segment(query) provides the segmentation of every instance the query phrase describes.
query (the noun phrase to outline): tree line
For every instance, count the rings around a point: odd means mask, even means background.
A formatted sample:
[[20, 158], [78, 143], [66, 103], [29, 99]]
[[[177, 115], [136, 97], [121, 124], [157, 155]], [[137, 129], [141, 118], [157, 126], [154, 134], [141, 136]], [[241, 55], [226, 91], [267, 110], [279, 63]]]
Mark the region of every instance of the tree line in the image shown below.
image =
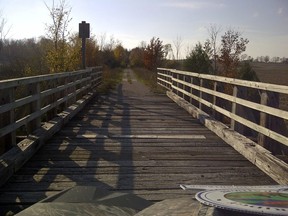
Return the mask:
[[[240, 32], [230, 28], [225, 31], [223, 35], [220, 36], [222, 28], [216, 25], [211, 25], [208, 29], [209, 38], [203, 43], [197, 43], [192, 49], [188, 48], [186, 58], [181, 61], [180, 56], [182, 45], [182, 40], [179, 35], [171, 44], [164, 44], [160, 38], [156, 37], [152, 37], [150, 41], [141, 43], [138, 47], [128, 50], [122, 46], [121, 42], [112, 36], [107, 36], [105, 33], [100, 35], [93, 35], [86, 41], [86, 66], [91, 67], [98, 65], [105, 65], [111, 67], [144, 67], [153, 71], [159, 66], [182, 69], [202, 73], [206, 73], [237, 78], [256, 79], [256, 76], [249, 63], [253, 59], [245, 54], [246, 46], [249, 42], [248, 38], [244, 38]], [[46, 29], [46, 35], [38, 39], [10, 40], [6, 38], [9, 32], [9, 28], [5, 28], [8, 21], [0, 15], [0, 78], [3, 79], [43, 74], [70, 71], [81, 69], [81, 40], [76, 33], [69, 33], [69, 25], [72, 19], [70, 16], [72, 9], [65, 0], [59, 0], [58, 3], [52, 2], [52, 6], [44, 3], [50, 16], [50, 22], [45, 25]], [[271, 60], [268, 56], [260, 57], [253, 60], [266, 62], [272, 61], [279, 62], [281, 59], [276, 57]]]
[[[45, 25], [46, 35], [36, 39], [35, 38], [18, 40], [7, 39], [8, 32], [5, 29], [7, 22], [0, 13], [0, 76], [3, 79], [51, 73], [70, 71], [81, 69], [81, 48], [82, 44], [78, 34], [69, 32], [69, 25], [72, 19], [70, 16], [72, 9], [65, 0], [59, 0], [56, 4], [54, 0], [51, 5], [44, 3], [50, 16], [50, 22]], [[87, 67], [92, 67], [98, 65], [107, 65], [111, 67], [123, 67], [127, 66], [129, 58], [129, 51], [122, 46], [121, 42], [114, 38], [113, 35], [107, 36], [105, 33], [100, 35], [92, 35], [86, 42], [86, 63]]]

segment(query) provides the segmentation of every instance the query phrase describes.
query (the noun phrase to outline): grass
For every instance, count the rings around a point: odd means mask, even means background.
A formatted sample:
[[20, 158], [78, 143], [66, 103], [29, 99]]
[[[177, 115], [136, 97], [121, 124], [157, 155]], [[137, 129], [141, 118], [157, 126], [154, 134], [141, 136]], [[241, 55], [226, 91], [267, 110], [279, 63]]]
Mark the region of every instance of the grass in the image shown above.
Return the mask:
[[121, 83], [122, 81], [123, 74], [123, 70], [119, 68], [112, 69], [105, 67], [107, 68], [104, 68], [102, 76], [102, 83], [100, 87], [99, 88], [99, 93], [104, 94], [106, 94], [110, 92], [110, 91], [115, 89], [117, 85]]
[[148, 70], [143, 68], [133, 68], [133, 70], [135, 73], [137, 79], [144, 84], [150, 88], [152, 92], [156, 93], [157, 94], [164, 94], [166, 90], [157, 84], [157, 72]]

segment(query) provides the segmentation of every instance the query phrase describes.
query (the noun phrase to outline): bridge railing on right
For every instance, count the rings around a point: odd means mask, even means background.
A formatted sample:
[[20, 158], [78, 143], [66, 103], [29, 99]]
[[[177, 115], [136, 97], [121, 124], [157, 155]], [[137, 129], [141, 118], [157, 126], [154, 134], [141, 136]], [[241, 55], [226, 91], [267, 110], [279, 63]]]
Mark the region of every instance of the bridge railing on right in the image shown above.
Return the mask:
[[[188, 111], [192, 106], [199, 111], [196, 117], [207, 116], [216, 120], [226, 125], [228, 130], [235, 131], [243, 135], [250, 140], [269, 150], [275, 155], [285, 158], [287, 157], [288, 141], [287, 133], [288, 111], [279, 107], [279, 98], [288, 98], [288, 86], [248, 81], [231, 78], [191, 72], [172, 69], [158, 68], [158, 84], [164, 87], [168, 90], [168, 96], [183, 107]], [[285, 174], [288, 176], [287, 169]]]

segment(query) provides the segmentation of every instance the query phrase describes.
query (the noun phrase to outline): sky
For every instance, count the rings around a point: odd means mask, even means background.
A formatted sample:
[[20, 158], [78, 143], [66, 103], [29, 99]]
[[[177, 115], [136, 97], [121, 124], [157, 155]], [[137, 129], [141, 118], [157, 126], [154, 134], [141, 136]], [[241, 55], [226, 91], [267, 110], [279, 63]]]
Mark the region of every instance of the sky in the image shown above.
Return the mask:
[[[203, 43], [209, 36], [207, 29], [212, 25], [220, 26], [222, 30], [219, 34], [219, 44], [220, 38], [229, 27], [241, 32], [243, 37], [247, 38], [249, 42], [245, 53], [253, 57], [268, 55], [271, 56], [288, 57], [288, 0], [65, 0], [72, 9], [71, 14], [72, 20], [69, 25], [70, 32], [78, 32], [78, 24], [82, 21], [90, 22], [91, 32], [96, 38], [101, 35], [106, 34], [108, 38], [113, 35], [114, 38], [120, 41], [125, 48], [131, 49], [140, 45], [141, 41], [149, 42], [152, 37], [158, 37], [162, 40], [164, 44], [170, 43], [172, 46], [177, 37], [182, 39], [181, 53], [181, 57], [185, 57], [189, 48], [191, 49], [198, 42]], [[8, 37], [14, 39], [37, 38], [46, 34], [45, 24], [52, 22], [45, 4], [51, 7], [53, 0], [0, 0], [0, 8], [2, 15], [7, 21], [6, 28], [11, 27]], [[54, 0], [56, 4], [60, 1]]]

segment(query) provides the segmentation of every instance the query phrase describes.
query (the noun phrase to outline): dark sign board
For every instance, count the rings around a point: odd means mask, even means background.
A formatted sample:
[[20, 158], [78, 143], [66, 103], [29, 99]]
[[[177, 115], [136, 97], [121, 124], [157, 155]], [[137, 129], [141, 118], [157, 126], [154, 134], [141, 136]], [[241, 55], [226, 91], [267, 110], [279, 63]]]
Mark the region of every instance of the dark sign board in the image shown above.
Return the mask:
[[79, 38], [90, 38], [90, 24], [85, 22], [86, 21], [82, 21], [82, 23], [79, 23]]

